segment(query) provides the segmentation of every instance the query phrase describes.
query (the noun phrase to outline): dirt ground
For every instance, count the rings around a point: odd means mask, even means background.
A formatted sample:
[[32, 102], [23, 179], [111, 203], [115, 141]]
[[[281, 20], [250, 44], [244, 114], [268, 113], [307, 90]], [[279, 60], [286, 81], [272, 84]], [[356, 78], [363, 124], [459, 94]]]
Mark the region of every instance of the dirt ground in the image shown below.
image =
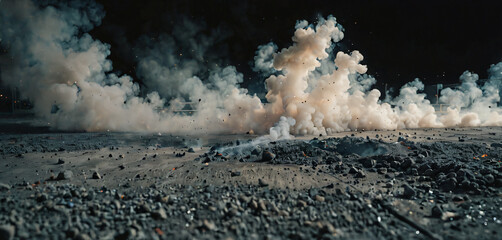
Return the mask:
[[[327, 193], [335, 194], [350, 189], [363, 195], [368, 202], [378, 193], [402, 193], [404, 183], [418, 186], [417, 177], [400, 177], [398, 171], [384, 175], [374, 171], [366, 171], [364, 179], [345, 172], [337, 174], [332, 171], [329, 165], [323, 164], [314, 167], [298, 164], [274, 164], [258, 161], [250, 162], [228, 159], [228, 161], [201, 161], [201, 156], [210, 151], [215, 144], [236, 141], [247, 141], [259, 137], [251, 135], [191, 136], [176, 136], [159, 133], [79, 133], [57, 132], [45, 128], [29, 126], [26, 122], [7, 119], [0, 136], [2, 151], [0, 158], [0, 182], [12, 186], [42, 186], [48, 184], [73, 184], [78, 186], [113, 189], [130, 188], [141, 188], [184, 185], [189, 186], [205, 186], [209, 184], [217, 186], [260, 185], [264, 183], [271, 189], [284, 189], [304, 191], [314, 188], [324, 189]], [[405, 129], [407, 130], [342, 132], [330, 136], [315, 136], [320, 141], [332, 138], [349, 137], [378, 140], [385, 143], [398, 144], [399, 137], [418, 143], [447, 143], [480, 144], [488, 147], [501, 143], [502, 137], [502, 127], [482, 127], [478, 128]], [[430, 217], [432, 207], [436, 205], [436, 199], [428, 198], [424, 195], [420, 195], [421, 200], [396, 197], [390, 201], [398, 216], [402, 216], [420, 227], [428, 229], [440, 239], [444, 228], [454, 228], [455, 221], [442, 221]], [[493, 202], [492, 209], [494, 217], [491, 221], [489, 227], [474, 227], [477, 234], [464, 236], [483, 236], [489, 239], [496, 239], [502, 236], [500, 220], [502, 216], [502, 207]], [[481, 204], [492, 204], [492, 200], [500, 200], [501, 192], [499, 187], [495, 194], [479, 194], [472, 196], [467, 193], [451, 194], [446, 197], [468, 196], [473, 206]], [[57, 180], [58, 174], [69, 169], [74, 175], [66, 180]], [[314, 136], [297, 136], [295, 140], [309, 142]], [[492, 156], [482, 157], [485, 152], [479, 152], [479, 156], [471, 161], [484, 161]], [[455, 234], [447, 233], [445, 238], [454, 238]], [[95, 172], [100, 174], [100, 179], [92, 178]], [[442, 204], [460, 204], [448, 200]], [[490, 159], [492, 161], [500, 163], [501, 159]]]

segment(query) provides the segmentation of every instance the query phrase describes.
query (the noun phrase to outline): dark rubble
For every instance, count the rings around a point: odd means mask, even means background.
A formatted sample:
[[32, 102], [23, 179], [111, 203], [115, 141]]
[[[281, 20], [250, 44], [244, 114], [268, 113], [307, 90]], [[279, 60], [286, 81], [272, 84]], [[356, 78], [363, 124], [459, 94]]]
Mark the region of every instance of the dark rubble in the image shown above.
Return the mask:
[[[257, 142], [233, 136], [224, 139], [202, 140], [194, 138], [156, 135], [102, 134], [80, 134], [4, 135], [10, 142], [3, 141], [2, 161], [8, 162], [0, 173], [0, 239], [474, 239], [497, 239], [500, 235], [502, 212], [502, 169], [500, 163], [502, 149], [495, 140], [487, 144], [464, 137], [465, 141], [422, 141], [399, 134], [378, 132], [378, 138], [353, 136]], [[36, 169], [24, 169], [27, 160], [38, 164]], [[297, 179], [288, 184], [288, 178]], [[395, 141], [384, 140], [393, 136]]]

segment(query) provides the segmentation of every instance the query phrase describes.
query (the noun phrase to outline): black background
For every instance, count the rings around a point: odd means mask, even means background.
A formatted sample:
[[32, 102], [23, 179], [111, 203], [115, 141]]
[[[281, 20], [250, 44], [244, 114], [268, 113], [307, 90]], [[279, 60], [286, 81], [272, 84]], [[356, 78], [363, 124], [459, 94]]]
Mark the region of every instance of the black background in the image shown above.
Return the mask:
[[345, 37], [338, 50], [359, 50], [365, 57], [363, 63], [368, 65], [369, 69], [368, 73], [376, 77], [379, 83], [397, 87], [418, 77], [426, 84], [458, 82], [458, 76], [465, 70], [474, 71], [484, 78], [490, 65], [502, 61], [502, 1], [322, 1], [318, 0], [300, 1], [279, 0], [275, 1], [214, 0], [208, 1], [191, 0], [173, 1], [102, 0], [97, 2], [102, 4], [106, 13], [101, 25], [92, 30], [91, 34], [96, 38], [111, 45], [111, 58], [115, 70], [131, 75], [138, 81], [142, 81], [135, 76], [136, 59], [134, 49], [140, 36], [155, 37], [162, 33], [170, 33], [173, 27], [185, 18], [205, 23], [204, 31], [210, 32], [217, 28], [225, 29], [226, 34], [223, 40], [215, 44], [212, 54], [223, 63], [236, 66], [239, 71], [245, 74], [246, 86], [251, 81], [263, 81], [264, 79], [253, 73], [250, 66], [258, 45], [273, 41], [281, 48], [290, 46], [296, 20], [304, 19], [313, 22], [319, 14], [325, 17], [332, 14], [345, 29]]

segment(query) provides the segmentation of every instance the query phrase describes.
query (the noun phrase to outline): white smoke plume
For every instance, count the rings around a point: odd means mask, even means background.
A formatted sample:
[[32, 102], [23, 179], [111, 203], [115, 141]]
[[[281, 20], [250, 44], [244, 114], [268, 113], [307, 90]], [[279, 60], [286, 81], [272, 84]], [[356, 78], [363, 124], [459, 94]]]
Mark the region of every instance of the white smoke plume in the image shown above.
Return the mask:
[[[75, 1], [54, 6], [39, 6], [28, 0], [0, 1], [0, 43], [9, 53], [0, 56], [1, 77], [5, 84], [19, 88], [22, 94], [33, 102], [36, 114], [45, 119], [55, 128], [92, 131], [148, 131], [180, 133], [243, 133], [249, 131], [262, 134], [268, 132], [271, 139], [285, 139], [300, 134], [330, 134], [334, 132], [361, 129], [395, 129], [404, 128], [502, 125], [502, 111], [500, 107], [501, 73], [502, 63], [491, 66], [489, 80], [480, 86], [477, 75], [468, 72], [461, 76], [461, 88], [443, 90], [440, 102], [450, 106], [445, 114], [437, 112], [424, 95], [419, 93], [425, 87], [418, 79], [400, 88], [399, 96], [386, 102], [379, 101], [381, 93], [371, 87], [376, 80], [365, 74], [368, 68], [360, 63], [364, 58], [360, 51], [331, 53], [336, 49], [335, 43], [343, 39], [343, 30], [334, 17], [322, 18], [314, 25], [304, 21], [297, 22], [291, 46], [280, 50], [272, 43], [260, 47], [255, 58], [255, 69], [272, 75], [265, 80], [267, 93], [265, 102], [240, 87], [244, 77], [232, 66], [204, 66], [204, 51], [212, 46], [208, 43], [218, 40], [218, 33], [204, 36], [206, 45], [193, 41], [186, 42], [194, 52], [189, 58], [175, 58], [174, 46], [182, 39], [194, 39], [198, 28], [188, 23], [182, 25], [195, 31], [173, 31], [173, 36], [163, 35], [156, 41], [148, 42], [139, 55], [138, 74], [148, 87], [146, 97], [139, 97], [140, 87], [128, 76], [118, 76], [112, 73], [112, 64], [107, 58], [110, 53], [110, 46], [92, 38], [87, 32], [100, 23], [104, 13], [98, 4]], [[184, 106], [184, 102], [192, 102], [192, 114], [181, 114], [175, 111]]]
[[258, 46], [258, 49], [254, 58], [254, 64], [253, 69], [254, 71], [262, 73], [264, 75], [268, 76], [276, 72], [276, 70], [273, 65], [274, 57], [275, 52], [276, 54], [277, 48], [278, 48], [276, 44], [271, 42], [267, 44]]
[[500, 74], [502, 63], [490, 67], [489, 72], [489, 78], [482, 87], [478, 85], [479, 79], [478, 75], [468, 71], [464, 72], [460, 78], [461, 82], [461, 86], [457, 89], [453, 89], [447, 88], [441, 91], [441, 95], [440, 102], [449, 105], [447, 115], [442, 117], [442, 121], [445, 125], [452, 126], [460, 126], [464, 127], [475, 126], [502, 126], [502, 109], [498, 106], [500, 102], [501, 81]]

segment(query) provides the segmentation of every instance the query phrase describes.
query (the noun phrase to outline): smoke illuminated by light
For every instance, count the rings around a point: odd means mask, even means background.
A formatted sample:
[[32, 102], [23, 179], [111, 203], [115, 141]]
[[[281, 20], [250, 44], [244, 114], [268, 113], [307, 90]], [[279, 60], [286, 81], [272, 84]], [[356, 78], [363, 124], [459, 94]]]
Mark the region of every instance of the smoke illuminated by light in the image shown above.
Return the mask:
[[[502, 126], [502, 110], [498, 105], [500, 99], [502, 63], [492, 65], [489, 71], [491, 77], [482, 86], [478, 85], [478, 75], [466, 71], [460, 78], [462, 84], [459, 89], [443, 89], [441, 95], [440, 102], [449, 106], [444, 114], [436, 112], [433, 105], [420, 92], [425, 87], [418, 79], [404, 85], [395, 99], [380, 100], [381, 92], [370, 87], [376, 82], [373, 77], [366, 75], [367, 66], [360, 64], [364, 57], [359, 51], [345, 52], [336, 51], [335, 43], [341, 41], [345, 35], [334, 17], [320, 18], [315, 25], [303, 20], [297, 22], [292, 45], [280, 50], [274, 42], [260, 46], [255, 57], [255, 70], [268, 75], [265, 80], [267, 93], [265, 103], [255, 95], [248, 94], [248, 90], [240, 87], [244, 77], [232, 66], [213, 68], [207, 78], [203, 80], [196, 74], [199, 69], [204, 69], [203, 62], [192, 60], [173, 62], [172, 55], [183, 56], [178, 52], [165, 52], [160, 49], [169, 49], [168, 40], [149, 47], [151, 55], [143, 55], [138, 65], [140, 75], [151, 87], [145, 97], [140, 97], [140, 87], [127, 75], [120, 76], [112, 73], [112, 62], [106, 58], [110, 55], [110, 46], [92, 38], [87, 32], [100, 23], [105, 13], [99, 5], [92, 3], [65, 3], [57, 7], [39, 7], [28, 0], [0, 2], [0, 19], [3, 24], [0, 33], [2, 44], [9, 44], [8, 56], [0, 59], [2, 78], [7, 85], [19, 88], [22, 96], [31, 100], [36, 114], [58, 129], [96, 131], [148, 131], [178, 133], [243, 133], [251, 131], [261, 134], [270, 132], [276, 138], [287, 138], [289, 133], [307, 135], [329, 134], [341, 131], [367, 129], [391, 129], [435, 127]], [[188, 114], [180, 114], [185, 102], [193, 103]], [[206, 46], [196, 46], [201, 51]]]

